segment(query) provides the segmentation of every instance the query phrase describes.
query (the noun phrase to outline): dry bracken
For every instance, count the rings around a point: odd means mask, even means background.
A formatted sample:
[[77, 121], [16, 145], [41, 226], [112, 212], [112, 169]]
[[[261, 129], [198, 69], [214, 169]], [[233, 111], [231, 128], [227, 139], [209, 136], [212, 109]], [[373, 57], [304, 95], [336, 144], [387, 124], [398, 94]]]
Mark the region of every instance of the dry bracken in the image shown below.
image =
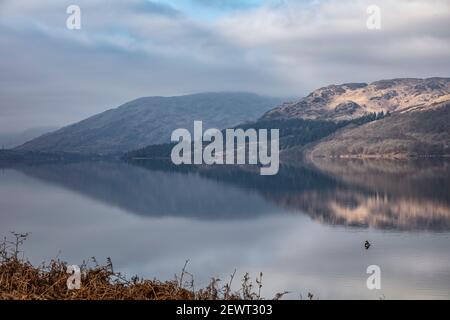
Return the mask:
[[[90, 261], [91, 267], [85, 262], [80, 266], [81, 274], [81, 285], [79, 289], [69, 290], [67, 283], [70, 274], [67, 273], [68, 264], [58, 259], [52, 260], [39, 266], [34, 266], [23, 256], [20, 250], [22, 244], [29, 234], [12, 233], [14, 237], [12, 241], [5, 238], [0, 245], [0, 299], [31, 300], [194, 300], [214, 300], [261, 299], [262, 273], [257, 280], [258, 292], [252, 292], [253, 286], [249, 275], [245, 274], [239, 290], [232, 291], [231, 286], [235, 273], [232, 274], [229, 281], [223, 285], [220, 279], [214, 278], [206, 288], [195, 290], [194, 279], [190, 273], [186, 271], [187, 261], [180, 275], [169, 281], [147, 280], [136, 276], [128, 279], [121, 274], [114, 271], [111, 260], [107, 259], [107, 265], [99, 265], [93, 257]], [[276, 299], [281, 298], [283, 294], [277, 294]]]

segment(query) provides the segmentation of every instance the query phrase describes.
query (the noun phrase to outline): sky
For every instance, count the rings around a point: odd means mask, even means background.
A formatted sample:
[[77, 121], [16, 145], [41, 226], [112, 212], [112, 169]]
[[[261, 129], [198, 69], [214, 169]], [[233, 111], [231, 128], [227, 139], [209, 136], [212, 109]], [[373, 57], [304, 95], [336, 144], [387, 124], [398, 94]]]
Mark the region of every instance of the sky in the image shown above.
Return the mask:
[[[162, 95], [167, 96], [212, 91], [247, 91], [270, 96], [300, 97], [317, 88], [332, 84], [351, 82], [364, 82], [403, 77], [450, 77], [450, 0], [224, 0], [69, 0], [0, 0], [0, 132], [10, 132], [45, 126], [64, 126], [142, 96]], [[70, 30], [66, 27], [67, 7], [74, 4], [81, 8], [81, 30]], [[380, 29], [367, 29], [366, 22], [370, 15], [366, 10], [371, 4], [380, 7]]]

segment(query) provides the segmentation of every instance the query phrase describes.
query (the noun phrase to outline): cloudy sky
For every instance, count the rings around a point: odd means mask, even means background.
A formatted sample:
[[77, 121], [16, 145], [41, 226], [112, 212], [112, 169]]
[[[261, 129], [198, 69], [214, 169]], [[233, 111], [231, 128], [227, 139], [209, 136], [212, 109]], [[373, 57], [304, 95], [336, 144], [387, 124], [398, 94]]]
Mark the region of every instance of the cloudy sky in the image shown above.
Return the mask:
[[[105, 110], [140, 96], [161, 95], [173, 95], [209, 91], [248, 91], [275, 96], [301, 96], [318, 87], [333, 83], [364, 82], [397, 77], [413, 77], [450, 76], [450, 0], [324, 0], [131, 0], [125, 1], [117, 0], [0, 0], [0, 132], [14, 131], [43, 126], [61, 126]], [[81, 9], [81, 30], [66, 29], [67, 7], [76, 3]], [[375, 3], [381, 10], [381, 30], [370, 30], [366, 27], [367, 7]]]

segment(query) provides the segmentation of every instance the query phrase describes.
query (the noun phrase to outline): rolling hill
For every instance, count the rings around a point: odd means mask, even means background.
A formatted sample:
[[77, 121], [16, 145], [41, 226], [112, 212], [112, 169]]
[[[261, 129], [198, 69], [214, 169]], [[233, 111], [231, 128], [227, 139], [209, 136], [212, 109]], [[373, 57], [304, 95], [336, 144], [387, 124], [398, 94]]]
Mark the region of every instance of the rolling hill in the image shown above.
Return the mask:
[[349, 83], [324, 87], [316, 90], [298, 101], [281, 103], [280, 99], [268, 98], [246, 93], [211, 93], [172, 97], [157, 97], [141, 98], [28, 142], [15, 150], [19, 151], [66, 152], [85, 154], [105, 154], [122, 153], [142, 157], [166, 157], [170, 150], [169, 138], [175, 128], [185, 128], [192, 130], [193, 120], [203, 120], [205, 127], [224, 129], [230, 127], [280, 129], [280, 143], [282, 158], [296, 161], [305, 154], [311, 157], [384, 157], [388, 158], [450, 155], [450, 78], [433, 78], [424, 79], [408, 78], [376, 81], [371, 83]]
[[41, 136], [26, 143], [16, 148], [15, 151], [64, 152], [87, 154], [110, 154], [124, 152], [150, 145], [169, 142], [172, 131], [177, 128], [192, 128], [194, 120], [202, 120], [205, 127], [224, 128], [248, 121], [253, 121], [281, 102], [281, 99], [264, 97], [248, 93], [203, 93], [190, 95], [169, 97], [146, 97], [137, 99], [58, 130]]

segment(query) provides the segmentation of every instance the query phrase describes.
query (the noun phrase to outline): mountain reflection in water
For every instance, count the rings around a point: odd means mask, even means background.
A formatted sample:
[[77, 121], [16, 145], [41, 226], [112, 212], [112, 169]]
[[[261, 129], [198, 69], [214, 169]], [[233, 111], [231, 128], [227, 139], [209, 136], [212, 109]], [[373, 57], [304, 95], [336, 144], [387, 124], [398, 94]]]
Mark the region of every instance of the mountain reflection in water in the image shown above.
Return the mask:
[[249, 219], [256, 216], [274, 214], [284, 211], [294, 214], [306, 214], [316, 221], [325, 224], [379, 229], [445, 231], [450, 230], [450, 162], [441, 160], [391, 160], [319, 160], [312, 164], [282, 165], [278, 174], [274, 176], [261, 176], [255, 167], [205, 166], [195, 167], [181, 166], [177, 167], [162, 161], [140, 161], [131, 163], [115, 162], [86, 162], [15, 167], [29, 176], [63, 187], [102, 202], [115, 205], [128, 211], [143, 216], [179, 216], [205, 220], [228, 219]]

